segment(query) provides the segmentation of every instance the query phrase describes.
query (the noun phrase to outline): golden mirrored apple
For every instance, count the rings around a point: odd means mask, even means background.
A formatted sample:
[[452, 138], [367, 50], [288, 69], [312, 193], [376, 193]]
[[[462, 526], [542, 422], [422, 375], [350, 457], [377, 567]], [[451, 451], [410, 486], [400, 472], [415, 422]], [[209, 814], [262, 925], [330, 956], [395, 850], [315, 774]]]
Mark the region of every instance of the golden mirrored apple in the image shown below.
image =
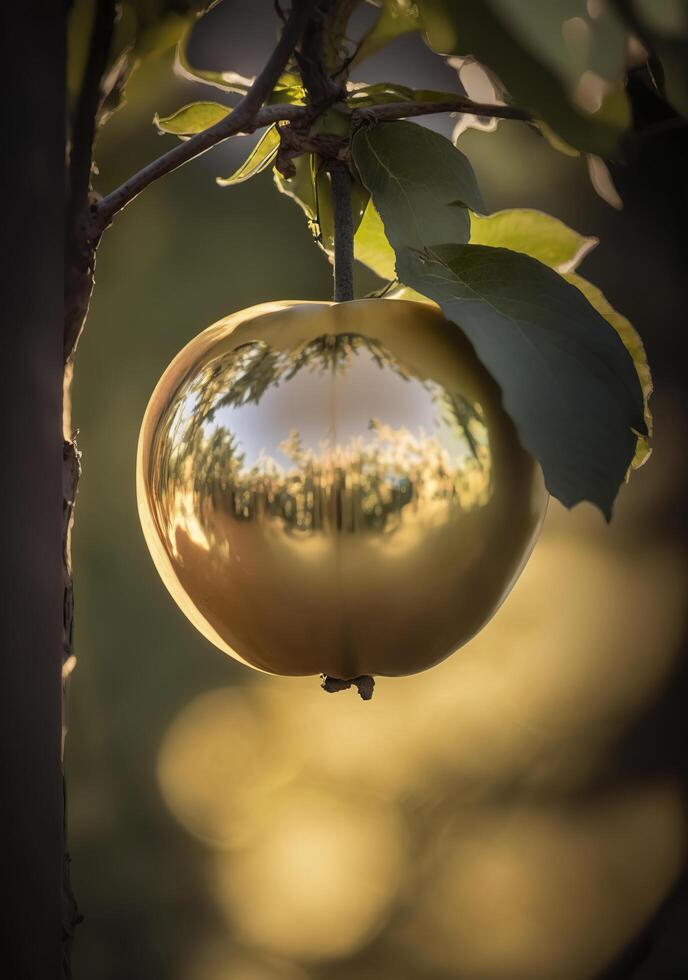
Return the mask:
[[547, 497], [539, 464], [521, 447], [512, 421], [502, 407], [500, 390], [461, 331], [432, 306], [404, 301], [369, 299], [340, 304], [287, 302], [260, 305], [225, 318], [193, 339], [168, 366], [152, 396], [142, 424], [137, 463], [138, 506], [145, 537], [158, 571], [177, 604], [205, 637], [224, 651], [256, 669], [283, 675], [325, 674], [345, 680], [363, 675], [403, 675], [423, 670], [443, 660], [480, 630], [506, 597], [531, 552], [545, 514]]

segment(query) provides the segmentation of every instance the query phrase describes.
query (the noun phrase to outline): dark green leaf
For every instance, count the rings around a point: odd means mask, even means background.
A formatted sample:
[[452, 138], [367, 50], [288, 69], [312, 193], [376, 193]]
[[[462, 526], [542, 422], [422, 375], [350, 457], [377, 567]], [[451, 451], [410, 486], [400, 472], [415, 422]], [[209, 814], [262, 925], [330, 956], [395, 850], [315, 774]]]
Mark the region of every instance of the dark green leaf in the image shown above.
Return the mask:
[[667, 98], [678, 112], [684, 116], [688, 116], [688, 40], [681, 43], [658, 43], [657, 47], [660, 53], [664, 70], [664, 82], [663, 89]]
[[478, 355], [502, 387], [505, 408], [515, 421], [522, 443], [541, 463], [549, 491], [569, 507], [584, 499], [595, 503], [610, 519], [614, 499], [636, 451], [636, 432], [644, 433], [643, 396], [633, 362], [621, 340], [579, 291], [551, 269], [525, 255], [486, 246], [440, 245], [423, 254], [407, 248], [397, 252], [397, 274], [401, 281], [437, 302], [470, 339]]
[[[552, 216], [539, 211], [528, 209], [508, 209], [485, 217], [471, 215], [471, 243], [509, 249], [526, 254], [563, 274], [568, 281], [579, 289], [594, 308], [618, 334], [632, 358], [643, 394], [645, 423], [648, 433], [652, 434], [652, 416], [649, 406], [649, 399], [652, 392], [652, 377], [641, 338], [628, 319], [614, 309], [599, 289], [574, 271], [580, 262], [597, 243], [597, 238], [583, 236]], [[651, 454], [647, 436], [639, 435], [632, 468], [640, 468]], [[392, 290], [390, 298], [398, 296], [400, 290]], [[376, 258], [381, 255], [381, 245], [377, 246]]]
[[572, 93], [586, 72], [610, 82], [619, 82], [625, 71], [628, 47], [628, 30], [609, 2], [592, 4], [587, 0], [549, 0], [545, 3], [515, 3], [511, 0], [487, 0], [487, 4], [539, 62], [550, 67]]
[[631, 6], [627, 1], [615, 0], [622, 15], [629, 17], [629, 26], [650, 46], [653, 53], [660, 62], [655, 78], [663, 94], [679, 113], [688, 117], [688, 7], [684, 0], [636, 0]]
[[362, 181], [371, 193], [377, 210], [383, 221], [387, 238], [396, 250], [405, 247], [422, 249], [438, 242], [466, 242], [469, 235], [468, 207], [476, 211], [483, 211], [484, 207], [474, 174], [468, 159], [446, 138], [424, 127], [408, 122], [392, 122], [361, 129], [355, 134], [352, 144], [353, 157]]
[[[576, 52], [592, 50], [591, 45], [570, 43], [561, 48], [564, 26], [561, 3], [554, 4], [550, 17], [548, 4], [538, 7], [537, 17], [532, 6], [509, 3], [505, 0], [419, 0], [426, 39], [433, 50], [446, 54], [474, 56], [497, 74], [516, 104], [531, 111], [568, 145], [603, 156], [613, 156], [618, 149], [620, 139], [630, 123], [630, 110], [620, 77], [613, 82], [601, 77], [585, 60], [581, 61]], [[596, 27], [582, 0], [567, 0], [570, 9], [579, 12], [568, 18], [586, 33], [583, 41], [596, 35]], [[548, 50], [544, 39], [552, 34], [552, 24], [558, 24], [558, 33]], [[570, 67], [563, 71], [561, 58], [565, 55], [571, 58]], [[605, 45], [595, 43], [596, 58]]]

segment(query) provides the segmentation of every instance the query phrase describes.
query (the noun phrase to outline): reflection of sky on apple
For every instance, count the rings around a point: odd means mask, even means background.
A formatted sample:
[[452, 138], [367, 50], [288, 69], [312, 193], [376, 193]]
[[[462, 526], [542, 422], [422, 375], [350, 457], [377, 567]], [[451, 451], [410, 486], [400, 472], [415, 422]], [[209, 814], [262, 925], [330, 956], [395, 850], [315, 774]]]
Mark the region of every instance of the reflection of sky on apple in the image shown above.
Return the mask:
[[[245, 453], [244, 469], [250, 469], [268, 457], [281, 467], [288, 469], [294, 464], [280, 446], [294, 427], [292, 420], [298, 416], [298, 432], [302, 448], [318, 456], [325, 450], [349, 446], [362, 436], [366, 445], [386, 440], [371, 431], [371, 420], [378, 420], [396, 430], [406, 430], [417, 438], [434, 437], [453, 462], [458, 462], [473, 454], [468, 439], [452, 417], [446, 391], [436, 383], [402, 376], [391, 368], [381, 369], [370, 352], [363, 348], [355, 351], [348, 364], [340, 364], [335, 372], [310, 365], [299, 372], [297, 385], [290, 392], [290, 381], [283, 379], [269, 386], [258, 403], [245, 403], [237, 407], [224, 405], [215, 412], [213, 420], [204, 424], [204, 437], [209, 438], [219, 429], [224, 428], [237, 439], [240, 451]], [[473, 423], [471, 433], [478, 444], [487, 445], [487, 431], [483, 425]], [[187, 399], [179, 421], [192, 416], [195, 399]], [[470, 406], [480, 416], [480, 405]]]

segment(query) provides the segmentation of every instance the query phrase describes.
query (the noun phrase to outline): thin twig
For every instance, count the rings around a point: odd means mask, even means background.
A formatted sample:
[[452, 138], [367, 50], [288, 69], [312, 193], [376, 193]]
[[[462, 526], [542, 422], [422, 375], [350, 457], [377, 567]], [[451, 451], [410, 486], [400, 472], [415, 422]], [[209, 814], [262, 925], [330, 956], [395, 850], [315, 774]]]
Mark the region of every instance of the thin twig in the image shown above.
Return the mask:
[[363, 45], [365, 38], [361, 38], [355, 45], [353, 50], [334, 71], [331, 76], [332, 80], [334, 81], [341, 76], [348, 74], [349, 69], [357, 57]]
[[297, 59], [303, 80], [311, 105], [319, 107], [347, 97], [343, 86], [337, 83], [331, 78], [326, 66], [324, 47], [330, 18], [335, 8], [335, 0], [318, 0], [304, 32], [301, 50], [297, 54]]
[[354, 234], [351, 197], [352, 179], [348, 167], [344, 162], [337, 161], [330, 164], [331, 185], [333, 206], [334, 228], [334, 293], [333, 297], [335, 302], [346, 302], [354, 299], [353, 280], [354, 250]]
[[114, 215], [125, 207], [144, 189], [150, 184], [234, 135], [247, 134], [280, 121], [302, 121], [310, 115], [307, 107], [288, 104], [277, 104], [261, 108], [248, 118], [244, 114], [237, 119], [238, 107], [221, 121], [174, 147], [133, 175], [115, 190], [101, 199], [96, 206], [96, 218], [99, 226], [104, 227], [109, 223]]
[[180, 144], [140, 170], [98, 203], [95, 209], [95, 220], [100, 229], [108, 225], [114, 215], [125, 207], [148, 185], [226, 139], [239, 133], [247, 133], [281, 119], [301, 118], [305, 112], [304, 107], [280, 106], [261, 107], [272, 91], [299, 40], [314, 0], [295, 0], [280, 39], [268, 61], [247, 92], [230, 114], [218, 123]]
[[281, 23], [284, 24], [287, 18], [287, 16], [281, 6], [280, 0], [274, 0], [273, 5], [277, 16]]
[[438, 113], [454, 112], [479, 116], [509, 119], [521, 121], [531, 121], [532, 117], [528, 112], [514, 106], [477, 103], [467, 98], [457, 97], [456, 99], [443, 101], [389, 103], [371, 107], [355, 108], [352, 113], [352, 121], [354, 125], [365, 122], [380, 122]]
[[333, 80], [347, 73], [353, 57], [347, 57], [346, 52], [347, 28], [350, 20], [356, 8], [361, 5], [362, 0], [336, 0], [328, 17], [327, 30], [323, 38], [323, 60], [324, 66]]

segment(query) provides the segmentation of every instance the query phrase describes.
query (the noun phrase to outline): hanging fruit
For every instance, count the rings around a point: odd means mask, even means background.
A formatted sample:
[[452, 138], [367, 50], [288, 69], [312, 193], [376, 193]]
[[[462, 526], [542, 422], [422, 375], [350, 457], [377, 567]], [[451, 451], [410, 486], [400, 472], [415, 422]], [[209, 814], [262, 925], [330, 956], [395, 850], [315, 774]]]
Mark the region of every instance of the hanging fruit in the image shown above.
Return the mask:
[[256, 669], [283, 675], [321, 674], [346, 681], [365, 675], [404, 675], [430, 668], [462, 646], [490, 619], [510, 590], [528, 558], [543, 521], [548, 498], [539, 464], [520, 445], [513, 422], [502, 407], [500, 390], [463, 333], [434, 307], [414, 302], [370, 299], [344, 303], [284, 302], [261, 305], [227, 317], [198, 335], [173, 359], [153, 393], [142, 424], [137, 463], [138, 504], [145, 537], [159, 573], [176, 602], [203, 635], [225, 652]]

